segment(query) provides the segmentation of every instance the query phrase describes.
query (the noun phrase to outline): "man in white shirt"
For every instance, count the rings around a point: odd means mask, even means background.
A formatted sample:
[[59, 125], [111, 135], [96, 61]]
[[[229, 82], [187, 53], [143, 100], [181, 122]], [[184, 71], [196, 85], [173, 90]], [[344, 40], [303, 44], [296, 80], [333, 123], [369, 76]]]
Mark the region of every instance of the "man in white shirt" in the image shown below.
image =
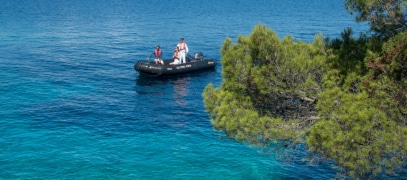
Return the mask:
[[186, 63], [186, 54], [188, 54], [188, 47], [186, 43], [184, 42], [184, 38], [180, 38], [180, 41], [177, 46], [179, 49], [179, 59], [181, 63], [182, 65], [182, 63]]

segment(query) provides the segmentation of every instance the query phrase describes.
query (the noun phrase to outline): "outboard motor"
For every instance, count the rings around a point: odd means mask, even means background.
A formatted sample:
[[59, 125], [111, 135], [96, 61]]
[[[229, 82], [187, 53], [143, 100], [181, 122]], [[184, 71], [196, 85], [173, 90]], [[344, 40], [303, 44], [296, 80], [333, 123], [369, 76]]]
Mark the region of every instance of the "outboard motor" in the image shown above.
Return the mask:
[[194, 59], [199, 60], [203, 60], [203, 53], [201, 52], [196, 52], [194, 58]]

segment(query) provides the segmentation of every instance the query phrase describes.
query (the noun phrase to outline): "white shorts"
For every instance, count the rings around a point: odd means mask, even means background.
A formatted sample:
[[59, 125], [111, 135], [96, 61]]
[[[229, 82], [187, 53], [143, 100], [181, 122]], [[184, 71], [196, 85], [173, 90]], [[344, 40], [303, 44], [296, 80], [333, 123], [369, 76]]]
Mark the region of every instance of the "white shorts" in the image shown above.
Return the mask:
[[174, 59], [173, 65], [174, 64], [180, 64], [180, 63], [179, 59]]
[[155, 59], [154, 61], [157, 61], [163, 64], [163, 60], [159, 59]]

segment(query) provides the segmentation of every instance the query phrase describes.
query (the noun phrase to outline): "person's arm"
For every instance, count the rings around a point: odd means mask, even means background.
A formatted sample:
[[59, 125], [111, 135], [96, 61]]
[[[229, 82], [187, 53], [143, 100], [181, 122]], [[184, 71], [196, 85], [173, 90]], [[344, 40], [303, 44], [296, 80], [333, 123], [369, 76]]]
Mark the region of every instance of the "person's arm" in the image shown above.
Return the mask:
[[188, 54], [189, 50], [187, 44], [185, 42], [185, 53]]
[[146, 60], [149, 60], [152, 55], [154, 55], [154, 51], [151, 55], [146, 58]]

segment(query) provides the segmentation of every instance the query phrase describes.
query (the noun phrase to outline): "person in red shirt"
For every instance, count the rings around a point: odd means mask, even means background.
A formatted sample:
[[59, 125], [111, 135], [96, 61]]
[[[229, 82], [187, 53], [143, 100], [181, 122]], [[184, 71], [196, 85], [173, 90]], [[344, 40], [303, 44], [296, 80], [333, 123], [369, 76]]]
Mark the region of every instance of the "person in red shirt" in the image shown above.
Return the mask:
[[155, 57], [155, 61], [154, 59], [155, 64], [160, 64], [164, 65], [164, 63], [161, 57], [162, 55], [162, 50], [161, 50], [159, 45], [157, 45], [156, 48], [151, 55], [147, 57], [147, 59], [148, 61], [153, 54]]

